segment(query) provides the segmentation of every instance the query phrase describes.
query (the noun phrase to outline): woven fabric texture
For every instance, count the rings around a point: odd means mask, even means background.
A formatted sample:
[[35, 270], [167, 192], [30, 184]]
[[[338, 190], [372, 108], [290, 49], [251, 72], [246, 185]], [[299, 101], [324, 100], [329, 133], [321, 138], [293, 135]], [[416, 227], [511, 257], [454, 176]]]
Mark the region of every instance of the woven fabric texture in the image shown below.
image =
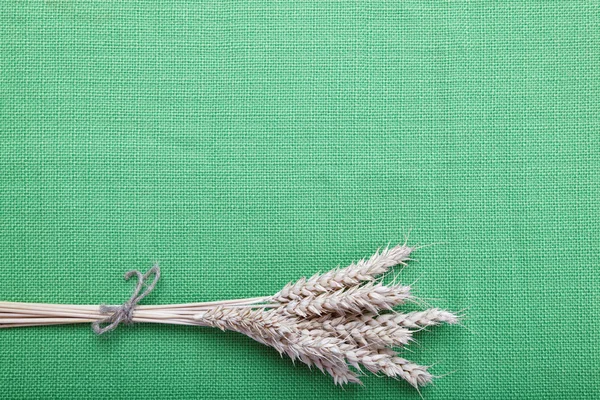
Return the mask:
[[[124, 302], [134, 283], [122, 281], [122, 273], [160, 263], [164, 277], [143, 304], [195, 302], [273, 294], [287, 282], [370, 255], [383, 244], [402, 242], [410, 230], [410, 243], [427, 244], [400, 277], [433, 305], [466, 311], [465, 327], [443, 327], [418, 335], [419, 344], [405, 357], [424, 364], [436, 364], [433, 371], [444, 376], [422, 392], [426, 399], [591, 398], [600, 392], [600, 319], [596, 316], [600, 294], [600, 10], [596, 1], [74, 1], [23, 1], [0, 1], [0, 300], [92, 304]], [[331, 379], [238, 334], [211, 329], [138, 324], [98, 338], [87, 325], [0, 330], [0, 398], [72, 398], [399, 399], [421, 399], [406, 383], [370, 375], [363, 386], [335, 387]]]

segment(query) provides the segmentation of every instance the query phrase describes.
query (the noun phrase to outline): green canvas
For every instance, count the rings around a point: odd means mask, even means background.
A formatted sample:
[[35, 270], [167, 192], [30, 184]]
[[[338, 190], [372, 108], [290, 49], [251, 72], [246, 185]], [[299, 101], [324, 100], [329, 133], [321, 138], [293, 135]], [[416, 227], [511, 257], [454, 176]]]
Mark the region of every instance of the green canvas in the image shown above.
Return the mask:
[[[0, 242], [1, 300], [83, 304], [122, 303], [134, 285], [121, 279], [127, 269], [145, 270], [158, 260], [164, 276], [144, 304], [195, 302], [273, 294], [287, 282], [371, 255], [380, 246], [405, 240], [426, 245], [400, 277], [432, 305], [465, 311], [465, 327], [445, 326], [417, 335], [419, 344], [404, 356], [422, 364], [435, 364], [434, 373], [446, 375], [421, 392], [426, 399], [592, 398], [600, 392], [600, 320], [597, 315], [600, 290], [600, 7], [596, 1], [67, 1], [1, 1], [0, 5]], [[365, 386], [336, 387], [328, 376], [312, 371], [239, 334], [204, 328], [138, 324], [98, 337], [85, 325], [0, 330], [0, 398], [74, 398], [397, 399], [420, 399], [419, 394], [407, 384], [387, 378], [365, 377]]]

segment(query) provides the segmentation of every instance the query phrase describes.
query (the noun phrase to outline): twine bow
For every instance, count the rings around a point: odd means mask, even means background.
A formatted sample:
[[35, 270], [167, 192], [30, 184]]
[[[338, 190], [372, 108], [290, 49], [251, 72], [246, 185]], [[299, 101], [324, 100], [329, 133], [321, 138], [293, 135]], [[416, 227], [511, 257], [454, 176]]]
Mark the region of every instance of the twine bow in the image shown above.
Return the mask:
[[[125, 281], [136, 275], [138, 281], [136, 287], [128, 300], [120, 306], [113, 306], [101, 305], [99, 309], [100, 313], [105, 314], [111, 313], [111, 315], [102, 320], [93, 322], [92, 325], [94, 332], [100, 335], [113, 330], [122, 322], [129, 324], [133, 319], [133, 312], [138, 302], [148, 295], [154, 288], [160, 277], [160, 268], [156, 264], [144, 274], [136, 270], [128, 271], [124, 276]], [[154, 275], [154, 279], [141, 294], [139, 294], [150, 275]], [[103, 326], [100, 324], [108, 324]]]

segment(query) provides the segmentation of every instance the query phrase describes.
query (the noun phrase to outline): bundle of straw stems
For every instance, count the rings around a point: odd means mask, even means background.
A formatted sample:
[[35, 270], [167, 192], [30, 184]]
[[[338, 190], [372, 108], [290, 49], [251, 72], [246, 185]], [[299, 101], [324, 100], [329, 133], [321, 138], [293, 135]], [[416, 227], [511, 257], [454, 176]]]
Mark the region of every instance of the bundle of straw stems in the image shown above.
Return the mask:
[[[426, 366], [418, 365], [399, 356], [396, 350], [404, 348], [413, 341], [413, 332], [444, 323], [455, 324], [460, 320], [456, 314], [437, 308], [405, 313], [398, 312], [395, 307], [416, 299], [410, 293], [411, 287], [395, 283], [383, 284], [383, 276], [397, 265], [405, 265], [414, 249], [404, 244], [378, 251], [368, 259], [363, 259], [344, 268], [338, 268], [287, 284], [281, 291], [271, 296], [223, 301], [162, 305], [136, 305], [130, 322], [207, 326], [239, 332], [284, 354], [331, 375], [336, 384], [361, 383], [359, 377], [365, 369], [375, 374], [403, 379], [416, 388], [431, 383], [433, 376]], [[8, 328], [80, 323], [91, 323], [107, 319], [98, 305], [47, 304], [38, 303], [0, 302], [0, 328]]]

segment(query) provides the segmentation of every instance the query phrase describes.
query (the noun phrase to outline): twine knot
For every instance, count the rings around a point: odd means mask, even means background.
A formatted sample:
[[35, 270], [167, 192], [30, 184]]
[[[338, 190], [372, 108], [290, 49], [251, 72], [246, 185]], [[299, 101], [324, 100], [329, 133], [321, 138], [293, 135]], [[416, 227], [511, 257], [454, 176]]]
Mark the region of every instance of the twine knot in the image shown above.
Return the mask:
[[[120, 306], [113, 306], [101, 305], [99, 309], [100, 313], [105, 314], [111, 314], [107, 318], [92, 323], [92, 328], [94, 332], [100, 335], [113, 330], [122, 322], [128, 324], [132, 323], [133, 317], [133, 312], [138, 302], [148, 295], [154, 288], [160, 277], [160, 268], [156, 264], [144, 274], [136, 270], [128, 271], [124, 276], [125, 281], [136, 275], [138, 281], [136, 287], [128, 300]], [[154, 278], [150, 284], [146, 286], [146, 289], [141, 293], [142, 288], [151, 275], [154, 275]], [[100, 324], [108, 324], [103, 326]]]

